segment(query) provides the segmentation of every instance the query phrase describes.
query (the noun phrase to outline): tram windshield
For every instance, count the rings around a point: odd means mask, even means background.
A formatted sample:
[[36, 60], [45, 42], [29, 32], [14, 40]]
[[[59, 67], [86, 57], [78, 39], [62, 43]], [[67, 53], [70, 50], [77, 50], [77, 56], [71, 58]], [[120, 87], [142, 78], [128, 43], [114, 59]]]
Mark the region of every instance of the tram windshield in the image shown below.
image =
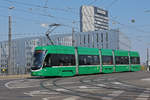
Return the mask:
[[36, 70], [41, 68], [42, 66], [43, 58], [44, 60], [45, 51], [40, 50], [36, 50], [33, 57], [33, 66], [31, 68], [32, 70]]

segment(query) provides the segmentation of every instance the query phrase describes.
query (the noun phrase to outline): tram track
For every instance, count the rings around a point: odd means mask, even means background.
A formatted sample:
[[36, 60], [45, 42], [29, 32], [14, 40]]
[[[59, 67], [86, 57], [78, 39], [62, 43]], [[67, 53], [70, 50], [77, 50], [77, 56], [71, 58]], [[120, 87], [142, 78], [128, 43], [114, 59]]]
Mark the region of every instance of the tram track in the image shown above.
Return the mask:
[[[70, 84], [64, 83], [62, 85], [61, 81], [65, 79], [61, 78], [54, 79], [51, 83], [51, 87], [50, 85], [46, 85], [44, 84], [49, 82], [49, 80], [44, 80], [46, 81], [41, 82], [41, 86], [46, 89], [50, 91], [57, 92], [61, 94], [67, 95], [76, 96], [83, 98], [95, 100], [106, 100], [102, 98], [104, 98], [108, 99], [109, 98], [114, 98], [114, 96], [112, 96], [117, 94], [110, 94], [112, 95], [105, 93], [99, 93], [95, 92], [93, 93], [89, 91], [81, 91], [80, 89], [74, 88], [73, 87], [77, 85], [78, 83], [79, 86], [98, 87], [95, 89], [99, 90], [106, 89], [106, 91], [111, 91], [115, 93], [120, 92], [117, 97], [118, 100], [128, 100], [127, 98], [133, 97], [136, 98], [139, 94], [143, 93], [149, 96], [150, 90], [147, 90], [147, 88], [138, 87], [133, 84], [130, 84], [120, 80], [118, 78], [110, 77], [102, 77], [92, 76], [94, 75], [90, 76], [80, 77], [78, 80], [78, 82], [68, 82]], [[127, 94], [121, 95], [123, 93], [132, 93], [135, 95], [125, 95]], [[72, 88], [67, 87], [69, 86], [67, 85], [72, 85]], [[143, 96], [142, 98], [147, 98]], [[76, 78], [79, 77], [78, 75]], [[68, 77], [67, 80], [68, 81]]]
[[[65, 95], [78, 96], [78, 97], [90, 99], [95, 100], [102, 100], [102, 99], [91, 96], [91, 94], [87, 92], [83, 92], [72, 89], [69, 89], [65, 87], [58, 85], [57, 86], [57, 81], [59, 81], [59, 79], [57, 79], [53, 81], [53, 86], [56, 86], [54, 87], [59, 88], [59, 90], [51, 88], [51, 87], [44, 86], [44, 82], [45, 82], [47, 81], [42, 82], [41, 85], [42, 87], [50, 91], [57, 92], [61, 93]], [[64, 91], [61, 91], [62, 90]], [[95, 95], [95, 94], [94, 93], [94, 95]], [[89, 97], [89, 95], [90, 95], [90, 96]]]
[[[144, 86], [145, 85], [140, 83], [146, 82], [150, 82], [145, 79], [149, 79], [149, 73], [145, 74], [140, 74], [140, 77], [135, 75], [140, 73], [127, 73], [129, 74], [123, 73], [116, 73], [114, 74], [102, 74], [88, 75], [84, 75], [72, 77], [59, 77], [39, 78], [22, 79], [14, 80], [10, 80], [3, 83], [6, 86], [2, 88], [6, 91], [5, 87], [13, 91], [20, 91], [17, 93], [13, 95], [18, 95], [22, 94], [24, 96], [28, 96], [29, 99], [29, 97], [38, 98], [39, 96], [39, 100], [50, 100], [54, 100], [52, 99], [59, 100], [70, 100], [70, 98], [73, 100], [123, 100], [149, 100], [150, 98], [150, 89], [148, 85], [149, 83], [148, 84]], [[138, 85], [137, 83], [133, 82], [138, 82]], [[134, 77], [129, 77], [132, 76]]]
[[[145, 88], [144, 88], [137, 86], [133, 85], [135, 84], [130, 84], [119, 80], [117, 79], [112, 78], [114, 77], [109, 77], [109, 79], [104, 77], [101, 77], [99, 81], [95, 76], [94, 78], [93, 76], [93, 78], [88, 80], [88, 82], [86, 82], [87, 80], [85, 82], [85, 79], [80, 79], [80, 82], [85, 84], [88, 85], [89, 85], [102, 88], [116, 90], [122, 90], [128, 92], [137, 92], [135, 93], [139, 92], [139, 93], [143, 92], [149, 94], [150, 92], [150, 90], [148, 90]], [[102, 84], [100, 85], [95, 85], [97, 84]], [[116, 82], [116, 84], [112, 84], [115, 83]], [[98, 81], [96, 81], [97, 79]], [[145, 91], [147, 92], [144, 92]]]
[[[55, 89], [52, 88], [54, 87], [49, 87], [44, 85], [45, 82], [48, 82], [48, 80], [45, 81], [41, 83], [41, 86], [44, 88], [49, 90], [50, 91], [58, 92], [66, 95], [78, 96], [78, 97], [90, 99], [95, 100], [102, 100], [104, 99], [100, 99], [105, 97], [112, 98], [114, 97], [109, 95], [108, 95], [104, 93], [93, 93], [85, 91], [80, 91], [75, 89], [71, 89], [66, 87], [62, 85], [57, 84], [61, 81], [61, 79], [57, 79], [52, 82], [52, 86], [57, 87], [55, 88], [59, 88], [59, 90]], [[79, 81], [82, 86], [85, 85], [86, 85], [88, 84], [81, 81], [84, 80], [88, 77], [83, 77], [85, 78], [80, 78]], [[117, 97], [122, 100], [127, 100], [121, 97]], [[96, 86], [91, 84], [90, 84], [92, 86]], [[101, 88], [103, 87], [99, 87], [99, 89]], [[91, 81], [93, 79], [92, 77]], [[62, 90], [64, 91], [61, 91]]]
[[[39, 86], [45, 89], [44, 91], [46, 90], [46, 92], [39, 92], [40, 93], [46, 93], [47, 95], [50, 94], [55, 97], [57, 93], [61, 95], [58, 95], [63, 98], [66, 97], [75, 97], [83, 99], [96, 100], [112, 100], [113, 98], [117, 98], [117, 100], [129, 100], [127, 99], [132, 97], [137, 98], [138, 96], [138, 95], [142, 94], [142, 98], [147, 98], [150, 92], [150, 90], [147, 90], [147, 88], [136, 86], [134, 84], [126, 83], [126, 81], [123, 81], [123, 76], [118, 77], [118, 76], [116, 77], [108, 75], [100, 75], [102, 76], [96, 75], [82, 75], [84, 76], [66, 77], [57, 77], [48, 79], [40, 80], [32, 80], [34, 79], [29, 80], [23, 79], [25, 80], [11, 81], [6, 84], [10, 83], [9, 84], [9, 86], [13, 86], [14, 81], [17, 87], [13, 87], [14, 88], [29, 88], [29, 86], [33, 88], [36, 86], [31, 83], [38, 82], [38, 86], [35, 87], [39, 87]], [[34, 93], [40, 90], [38, 90], [34, 91], [27, 92], [24, 94], [29, 94], [33, 93], [33, 95], [34, 97], [36, 93]], [[23, 83], [26, 86], [22, 87], [18, 87], [19, 86], [23, 86]], [[22, 85], [20, 84], [21, 82], [22, 84]], [[47, 100], [49, 100], [48, 98]], [[31, 85], [33, 86], [30, 86]], [[133, 100], [135, 99], [132, 99]]]

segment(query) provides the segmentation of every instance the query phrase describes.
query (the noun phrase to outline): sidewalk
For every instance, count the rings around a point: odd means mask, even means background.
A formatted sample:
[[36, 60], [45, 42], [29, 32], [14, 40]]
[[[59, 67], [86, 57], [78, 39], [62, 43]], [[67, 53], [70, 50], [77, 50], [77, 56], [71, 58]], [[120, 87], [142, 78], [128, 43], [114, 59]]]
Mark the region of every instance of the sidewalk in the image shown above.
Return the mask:
[[30, 78], [32, 76], [29, 74], [25, 74], [21, 75], [0, 75], [0, 79], [15, 79], [26, 78]]

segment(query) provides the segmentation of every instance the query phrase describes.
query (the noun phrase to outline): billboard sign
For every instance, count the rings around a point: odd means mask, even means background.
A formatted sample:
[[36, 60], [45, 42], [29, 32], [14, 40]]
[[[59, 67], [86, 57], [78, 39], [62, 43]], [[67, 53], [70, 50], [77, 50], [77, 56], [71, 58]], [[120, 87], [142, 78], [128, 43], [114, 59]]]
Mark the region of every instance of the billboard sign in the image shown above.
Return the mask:
[[100, 16], [108, 17], [108, 11], [102, 9], [97, 7], [94, 7], [94, 10], [95, 14], [102, 15]]

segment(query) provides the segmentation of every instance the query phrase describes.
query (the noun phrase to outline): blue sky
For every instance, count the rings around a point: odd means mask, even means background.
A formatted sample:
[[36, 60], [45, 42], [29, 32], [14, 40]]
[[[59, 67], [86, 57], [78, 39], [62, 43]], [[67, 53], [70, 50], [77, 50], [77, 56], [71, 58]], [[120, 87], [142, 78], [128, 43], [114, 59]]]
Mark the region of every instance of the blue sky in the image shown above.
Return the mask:
[[[13, 21], [12, 26], [12, 30], [13, 38], [44, 35], [44, 33], [47, 29], [46, 27], [42, 27], [43, 24], [59, 23], [65, 25], [60, 27], [54, 32], [69, 33], [71, 32], [72, 22], [75, 21], [75, 30], [79, 32], [79, 9], [81, 5], [89, 5], [89, 4], [105, 9], [109, 11], [110, 24], [110, 28], [117, 28], [119, 29], [131, 39], [132, 43], [132, 50], [134, 50], [139, 51], [141, 55], [142, 61], [143, 63], [146, 59], [146, 48], [150, 48], [150, 43], [149, 39], [150, 35], [150, 8], [149, 3], [150, 5], [150, 0], [0, 0], [0, 41], [7, 40], [8, 28], [8, 15], [11, 15]], [[16, 8], [9, 10], [7, 9], [12, 6]], [[133, 22], [132, 24], [131, 20], [135, 20], [134, 24]]]

